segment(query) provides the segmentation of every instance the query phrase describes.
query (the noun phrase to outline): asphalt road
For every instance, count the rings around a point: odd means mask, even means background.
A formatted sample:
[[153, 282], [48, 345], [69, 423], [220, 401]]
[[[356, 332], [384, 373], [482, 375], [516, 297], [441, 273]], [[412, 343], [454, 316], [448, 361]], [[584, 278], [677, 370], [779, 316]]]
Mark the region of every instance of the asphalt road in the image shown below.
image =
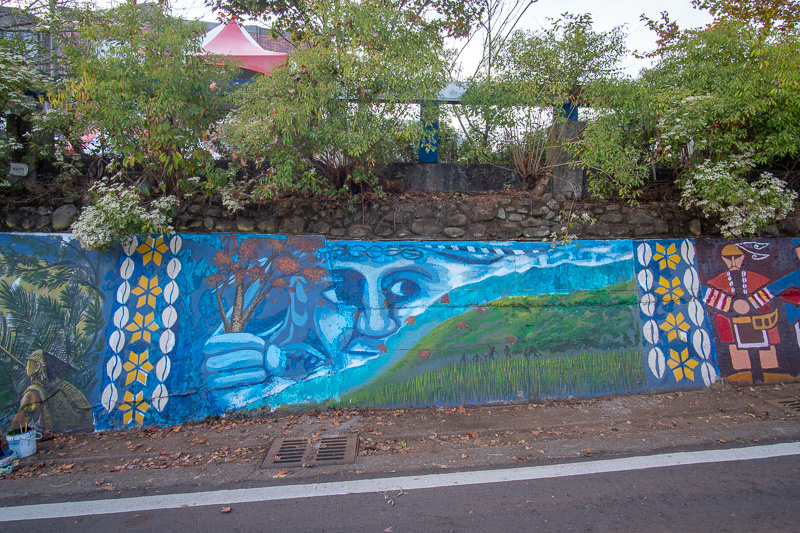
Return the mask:
[[[635, 463], [636, 457], [615, 462], [620, 471], [553, 477], [515, 481], [502, 481], [503, 474], [522, 470], [489, 470], [469, 474], [472, 485], [403, 489], [403, 482], [382, 482], [385, 490], [335, 496], [320, 496], [154, 510], [2, 523], [0, 530], [32, 532], [73, 531], [84, 533], [95, 531], [366, 531], [370, 532], [509, 531], [800, 531], [800, 454], [777, 457], [627, 470], [624, 461]], [[589, 459], [569, 465], [594, 469], [606, 463]], [[286, 485], [282, 490], [298, 489], [298, 485]], [[310, 493], [316, 484], [302, 485]]]

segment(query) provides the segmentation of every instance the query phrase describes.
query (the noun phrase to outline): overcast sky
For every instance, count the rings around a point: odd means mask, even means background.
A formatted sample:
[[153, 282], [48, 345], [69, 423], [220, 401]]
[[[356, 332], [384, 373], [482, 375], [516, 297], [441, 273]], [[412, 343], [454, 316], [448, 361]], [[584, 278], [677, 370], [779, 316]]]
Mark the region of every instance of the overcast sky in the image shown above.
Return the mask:
[[[673, 19], [677, 21], [681, 27], [699, 27], [711, 21], [707, 13], [694, 10], [690, 0], [540, 0], [529, 9], [518, 27], [525, 29], [538, 29], [549, 25], [548, 18], [556, 18], [562, 13], [590, 13], [593, 18], [595, 29], [601, 31], [609, 30], [618, 25], [626, 26], [628, 37], [628, 48], [632, 50], [645, 51], [653, 49], [655, 44], [654, 34], [640, 20], [640, 15], [644, 14], [651, 18], [658, 19], [661, 11], [667, 11]], [[173, 13], [184, 18], [211, 21], [217, 20], [217, 15], [202, 3], [195, 0], [174, 0]], [[628, 74], [635, 75], [647, 62], [630, 57], [623, 66]], [[475, 55], [479, 53], [477, 49], [469, 50], [464, 57], [464, 72], [471, 72], [471, 62], [477, 62]], [[105, 0], [108, 4], [117, 2], [113, 0]]]

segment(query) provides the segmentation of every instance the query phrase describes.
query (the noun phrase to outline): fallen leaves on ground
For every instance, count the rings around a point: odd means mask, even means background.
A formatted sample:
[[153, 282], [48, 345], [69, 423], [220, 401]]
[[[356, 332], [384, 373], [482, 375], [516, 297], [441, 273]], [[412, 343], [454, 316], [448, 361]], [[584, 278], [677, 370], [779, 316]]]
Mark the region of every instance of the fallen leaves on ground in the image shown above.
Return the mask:
[[382, 452], [386, 452], [394, 454], [399, 453], [405, 453], [410, 449], [405, 441], [398, 439], [374, 439], [370, 437], [360, 439], [359, 452], [358, 451], [359, 456], [365, 456], [376, 455]]
[[80, 471], [76, 466], [76, 463], [64, 464], [48, 464], [44, 462], [36, 462], [22, 466], [17, 466], [13, 469], [12, 473], [2, 476], [2, 479], [16, 479], [36, 477], [47, 477], [55, 475], [74, 473]]
[[202, 472], [204, 464], [221, 464], [234, 461], [249, 462], [260, 459], [267, 450], [261, 446], [236, 448], [232, 450], [227, 446], [222, 446], [216, 451], [196, 454], [162, 451], [157, 456], [149, 457], [135, 457], [120, 464], [112, 466], [107, 470], [114, 472], [137, 469], [159, 469], [200, 466]]

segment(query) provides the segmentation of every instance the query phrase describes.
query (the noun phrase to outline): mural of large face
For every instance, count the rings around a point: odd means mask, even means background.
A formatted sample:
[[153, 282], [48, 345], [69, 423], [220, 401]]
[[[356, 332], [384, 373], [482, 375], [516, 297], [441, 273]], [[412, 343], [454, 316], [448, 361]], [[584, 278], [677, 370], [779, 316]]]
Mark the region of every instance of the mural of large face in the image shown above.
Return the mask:
[[565, 262], [576, 264], [596, 264], [601, 260], [618, 259], [619, 250], [611, 253], [603, 247], [586, 246], [582, 249], [553, 250], [546, 246], [510, 248], [506, 245], [487, 246], [429, 244], [340, 242], [329, 244], [325, 252], [330, 270], [330, 282], [323, 291], [318, 305], [313, 312], [313, 335], [318, 341], [319, 349], [332, 358], [336, 369], [357, 366], [386, 353], [388, 339], [432, 306], [459, 306], [454, 302], [442, 302], [442, 298], [453, 290], [494, 277], [498, 283], [483, 287], [473, 296], [478, 301], [491, 301], [516, 291], [537, 292], [536, 287], [510, 287], [511, 280], [505, 277], [510, 274], [521, 274], [532, 268], [545, 268]]
[[440, 254], [408, 250], [404, 255], [393, 255], [390, 250], [370, 256], [363, 254], [352, 254], [345, 248], [333, 253], [330, 261], [332, 282], [323, 293], [323, 303], [314, 311], [316, 333], [328, 354], [335, 354], [341, 366], [356, 366], [367, 360], [378, 357], [386, 351], [385, 343], [388, 337], [397, 332], [409, 319], [425, 310], [450, 290], [470, 280], [476, 280], [486, 275], [490, 264], [460, 262]]
[[291, 292], [292, 303], [282, 326], [266, 340], [284, 352], [290, 361], [286, 375], [299, 375], [298, 360], [303, 359], [305, 372], [311, 367], [338, 370], [361, 365], [385, 354], [387, 340], [452, 289], [484, 278], [493, 273], [512, 271], [515, 266], [496, 254], [468, 253], [462, 256], [418, 246], [366, 243], [338, 243], [323, 251], [329, 267], [328, 283], [321, 287], [312, 287], [300, 282]]
[[[601, 242], [557, 249], [541, 244], [521, 245], [505, 243], [467, 244], [336, 241], [318, 248], [317, 259], [326, 272], [315, 280], [307, 279], [300, 270], [284, 279], [284, 305], [265, 305], [254, 324], [265, 324], [269, 329], [250, 327], [242, 333], [217, 331], [205, 344], [204, 380], [220, 404], [240, 407], [274, 396], [277, 403], [295, 403], [313, 397], [330, 397], [370, 376], [375, 376], [402, 357], [418, 341], [440, 323], [485, 303], [513, 295], [538, 294], [544, 291], [570, 292], [585, 287], [601, 287], [627, 279], [631, 274], [617, 267], [593, 268], [602, 265], [618, 265], [631, 255], [629, 247]], [[571, 269], [592, 267], [594, 273], [585, 279], [572, 277]], [[247, 308], [260, 289], [258, 284], [252, 284], [242, 308]], [[547, 279], [524, 277], [530, 269], [548, 270]], [[362, 366], [359, 372], [331, 380], [325, 377]], [[294, 385], [314, 380], [314, 385], [295, 389]], [[280, 393], [290, 388], [296, 392]]]
[[333, 283], [324, 292], [325, 303], [315, 311], [315, 320], [318, 334], [329, 353], [338, 353], [347, 361], [352, 363], [379, 356], [386, 339], [400, 328], [403, 320], [412, 312], [414, 303], [418, 305], [428, 301], [433, 290], [431, 281], [435, 274], [408, 260], [381, 264], [362, 264], [346, 261], [335, 264], [332, 273]]

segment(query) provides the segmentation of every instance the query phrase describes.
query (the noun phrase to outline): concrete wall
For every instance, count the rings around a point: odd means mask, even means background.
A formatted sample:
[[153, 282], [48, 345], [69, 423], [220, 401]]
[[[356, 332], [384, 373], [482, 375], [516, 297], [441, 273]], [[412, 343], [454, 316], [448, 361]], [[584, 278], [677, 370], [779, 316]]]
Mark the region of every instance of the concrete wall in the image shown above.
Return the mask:
[[458, 191], [462, 192], [473, 191], [501, 190], [519, 187], [519, 176], [514, 170], [487, 164], [427, 163], [395, 163], [388, 166], [384, 172], [386, 178], [390, 181], [395, 181], [405, 189], [413, 191], [436, 192]]
[[314, 236], [185, 235], [137, 237], [129, 246], [108, 254], [87, 253], [66, 235], [0, 234], [0, 395], [3, 429], [33, 417], [46, 429], [65, 431], [176, 423], [232, 410], [334, 401], [347, 406], [423, 406], [606, 395], [710, 386], [720, 376], [737, 382], [792, 381], [800, 374], [800, 262], [797, 239], [761, 239], [741, 242], [706, 239], [579, 241], [559, 248], [536, 242], [397, 242], [336, 241]]

